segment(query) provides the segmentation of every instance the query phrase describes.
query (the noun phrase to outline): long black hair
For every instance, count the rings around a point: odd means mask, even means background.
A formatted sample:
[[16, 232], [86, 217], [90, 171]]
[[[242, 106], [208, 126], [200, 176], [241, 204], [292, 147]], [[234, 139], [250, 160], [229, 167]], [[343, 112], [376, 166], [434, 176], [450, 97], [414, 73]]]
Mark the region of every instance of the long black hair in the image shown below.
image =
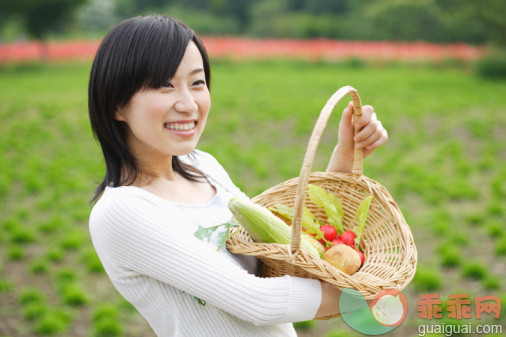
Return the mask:
[[[131, 97], [140, 89], [159, 88], [169, 79], [173, 77], [183, 57], [189, 41], [193, 41], [200, 51], [203, 61], [206, 84], [210, 88], [210, 68], [208, 55], [200, 39], [194, 31], [186, 25], [173, 17], [160, 15], [136, 17], [123, 21], [109, 31], [101, 43], [94, 60], [90, 74], [88, 107], [91, 126], [94, 136], [100, 142], [106, 165], [106, 173], [103, 180], [96, 189], [90, 203], [94, 203], [107, 186], [114, 187], [133, 184], [141, 170], [134, 156], [129, 152], [126, 141], [126, 123], [116, 120], [114, 114], [116, 109], [127, 104]], [[200, 172], [179, 160], [177, 156], [172, 156], [172, 168], [187, 180], [196, 181], [204, 177]], [[122, 168], [126, 169], [126, 177], [122, 180]]]

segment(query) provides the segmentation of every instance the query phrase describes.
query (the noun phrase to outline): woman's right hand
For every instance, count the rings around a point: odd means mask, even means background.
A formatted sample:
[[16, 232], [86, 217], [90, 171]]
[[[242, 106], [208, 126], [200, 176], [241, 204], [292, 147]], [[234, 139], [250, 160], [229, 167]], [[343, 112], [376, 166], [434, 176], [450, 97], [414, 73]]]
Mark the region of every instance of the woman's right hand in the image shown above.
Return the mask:
[[[337, 314], [341, 312], [339, 306], [339, 299], [341, 294], [341, 290], [340, 290], [331, 284], [326, 282], [320, 281], [322, 290], [322, 298], [320, 306], [314, 318], [316, 319]], [[366, 300], [369, 305], [371, 304], [372, 300]]]

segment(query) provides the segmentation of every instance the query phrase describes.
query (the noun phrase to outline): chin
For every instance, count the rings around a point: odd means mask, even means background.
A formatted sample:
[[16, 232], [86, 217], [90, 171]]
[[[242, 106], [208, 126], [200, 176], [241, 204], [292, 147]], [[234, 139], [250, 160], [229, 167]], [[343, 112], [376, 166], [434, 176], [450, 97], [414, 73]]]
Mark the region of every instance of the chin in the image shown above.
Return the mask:
[[166, 150], [168, 151], [163, 153], [174, 156], [183, 156], [188, 154], [192, 152], [196, 149], [197, 144], [200, 137], [193, 137], [195, 138], [185, 140], [175, 144], [173, 143], [169, 145], [170, 147]]
[[195, 150], [196, 147], [194, 146], [192, 147], [188, 147], [180, 149], [178, 149], [175, 151], [171, 153], [171, 155], [176, 156], [182, 156], [187, 155], [191, 153]]

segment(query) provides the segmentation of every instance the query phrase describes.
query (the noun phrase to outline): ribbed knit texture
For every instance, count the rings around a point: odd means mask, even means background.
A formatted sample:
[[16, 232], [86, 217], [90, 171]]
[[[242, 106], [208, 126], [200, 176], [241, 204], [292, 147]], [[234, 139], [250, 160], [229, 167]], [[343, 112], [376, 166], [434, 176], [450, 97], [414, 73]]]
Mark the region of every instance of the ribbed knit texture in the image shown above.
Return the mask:
[[214, 235], [209, 242], [197, 239], [193, 234], [199, 226], [208, 227], [223, 223], [232, 217], [226, 205], [233, 195], [248, 198], [232, 182], [224, 169], [210, 154], [196, 150], [194, 158], [186, 156], [180, 158], [202, 171], [218, 192], [208, 203], [189, 205], [170, 202], [147, 191], [134, 186], [108, 187], [91, 211], [89, 226], [93, 244], [112, 283], [124, 298], [132, 304], [148, 322], [158, 337], [179, 336], [254, 337], [263, 336], [297, 336], [291, 322], [309, 320], [314, 317], [321, 302], [321, 287], [319, 281], [288, 276], [273, 278], [255, 277], [259, 264], [255, 257], [231, 254], [224, 248], [218, 251]]

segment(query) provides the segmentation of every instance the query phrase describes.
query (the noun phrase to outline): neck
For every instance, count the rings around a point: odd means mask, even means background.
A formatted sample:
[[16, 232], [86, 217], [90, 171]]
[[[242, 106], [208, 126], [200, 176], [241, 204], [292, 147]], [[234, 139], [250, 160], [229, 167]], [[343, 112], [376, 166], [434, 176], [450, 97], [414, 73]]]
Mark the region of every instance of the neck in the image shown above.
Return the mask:
[[[172, 164], [173, 156], [172, 154], [167, 154], [148, 146], [140, 145], [140, 142], [133, 141], [133, 136], [129, 131], [126, 140], [127, 145], [132, 156], [136, 159], [138, 172], [137, 177], [132, 184], [138, 186], [143, 186], [161, 183], [166, 183], [170, 184], [179, 181], [184, 178], [174, 171]], [[122, 172], [122, 176], [127, 172], [123, 168]]]
[[131, 148], [131, 153], [136, 159], [139, 171], [137, 177], [133, 183], [134, 185], [141, 186], [149, 185], [161, 180], [170, 181], [176, 181], [176, 174], [173, 169], [172, 164], [173, 155], [166, 155], [158, 152], [154, 153], [148, 149], [139, 149]]

